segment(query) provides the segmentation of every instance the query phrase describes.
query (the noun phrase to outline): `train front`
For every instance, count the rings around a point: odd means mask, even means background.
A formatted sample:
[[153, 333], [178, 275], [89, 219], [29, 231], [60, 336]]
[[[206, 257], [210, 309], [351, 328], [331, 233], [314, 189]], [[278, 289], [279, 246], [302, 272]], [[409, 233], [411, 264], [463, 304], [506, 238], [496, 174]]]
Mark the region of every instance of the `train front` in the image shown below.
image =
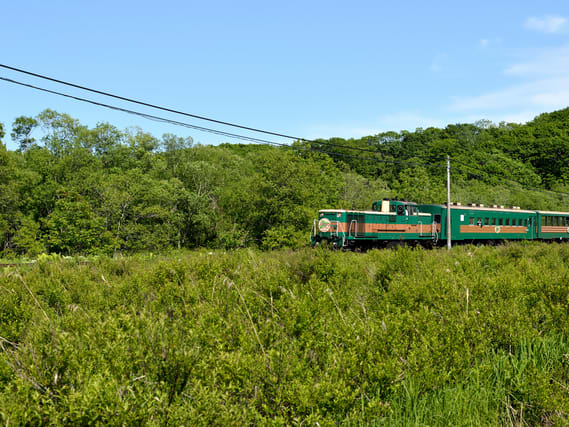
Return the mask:
[[339, 210], [325, 209], [318, 212], [318, 219], [314, 219], [311, 234], [311, 242], [312, 246], [321, 245], [329, 245], [333, 247], [346, 247], [347, 228], [346, 211], [344, 210]]

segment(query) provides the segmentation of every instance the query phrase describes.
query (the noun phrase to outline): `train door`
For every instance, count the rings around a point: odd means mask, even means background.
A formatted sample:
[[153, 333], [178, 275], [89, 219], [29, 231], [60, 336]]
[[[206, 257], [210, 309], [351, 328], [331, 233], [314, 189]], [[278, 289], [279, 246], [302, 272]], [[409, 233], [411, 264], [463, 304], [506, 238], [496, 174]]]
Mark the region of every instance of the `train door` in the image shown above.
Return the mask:
[[359, 237], [364, 235], [365, 229], [365, 214], [361, 213], [354, 213], [356, 212], [347, 214], [348, 230], [348, 235], [352, 237]]
[[434, 214], [433, 217], [431, 232], [432, 236], [437, 240], [438, 240], [440, 234], [441, 226], [441, 215], [439, 214]]
[[536, 217], [531, 217], [528, 219], [527, 238], [530, 239], [535, 239], [537, 235], [537, 222], [535, 218]]

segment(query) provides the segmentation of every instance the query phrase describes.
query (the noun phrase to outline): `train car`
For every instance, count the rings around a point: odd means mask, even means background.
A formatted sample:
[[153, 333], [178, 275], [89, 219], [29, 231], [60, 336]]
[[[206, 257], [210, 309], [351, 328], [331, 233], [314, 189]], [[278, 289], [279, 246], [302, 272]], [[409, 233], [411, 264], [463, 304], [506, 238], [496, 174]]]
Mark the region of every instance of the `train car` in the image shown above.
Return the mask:
[[537, 236], [539, 239], [546, 240], [556, 239], [561, 240], [569, 238], [569, 212], [541, 211], [537, 211], [537, 222], [538, 226], [537, 231]]
[[[447, 205], [421, 204], [406, 201], [386, 199], [373, 203], [371, 211], [332, 209], [319, 210], [319, 219], [314, 220], [310, 239], [313, 245], [328, 244], [335, 248], [360, 249], [391, 247], [398, 245], [421, 245], [429, 247], [446, 243]], [[510, 240], [560, 240], [569, 239], [569, 212], [523, 210], [518, 207], [506, 208], [502, 206], [467, 205], [463, 206], [459, 203], [453, 203], [450, 208], [451, 216], [451, 238], [454, 243], [495, 243]]]
[[[451, 205], [451, 238], [453, 242], [488, 243], [499, 242], [505, 240], [534, 240], [537, 235], [536, 229], [537, 219], [536, 211], [524, 210], [517, 207], [507, 208], [495, 205], [487, 207], [483, 205], [471, 205], [463, 206], [457, 202]], [[420, 205], [420, 210], [440, 213], [444, 224], [446, 225], [447, 205]], [[443, 237], [446, 241], [446, 229]]]
[[373, 203], [371, 211], [364, 211], [333, 209], [320, 210], [318, 219], [314, 220], [311, 235], [311, 241], [313, 245], [328, 244], [332, 246], [353, 249], [357, 248], [386, 247], [391, 247], [402, 243], [431, 245], [438, 240], [441, 230], [440, 220], [434, 221], [435, 217], [430, 213], [420, 211], [416, 203], [396, 200], [384, 200]]

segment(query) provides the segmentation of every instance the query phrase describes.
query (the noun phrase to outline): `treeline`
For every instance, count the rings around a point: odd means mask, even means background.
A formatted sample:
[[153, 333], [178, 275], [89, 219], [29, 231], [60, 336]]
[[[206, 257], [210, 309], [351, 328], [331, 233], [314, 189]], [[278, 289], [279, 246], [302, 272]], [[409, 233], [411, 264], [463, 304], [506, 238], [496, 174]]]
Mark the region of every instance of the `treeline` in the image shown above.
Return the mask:
[[[158, 251], [170, 248], [217, 247], [228, 249], [249, 246], [266, 248], [297, 247], [307, 243], [309, 231], [318, 209], [335, 207], [365, 209], [375, 200], [387, 197], [441, 203], [445, 200], [446, 156], [452, 156], [453, 201], [522, 206], [526, 208], [569, 209], [569, 198], [560, 194], [528, 189], [545, 189], [569, 193], [569, 108], [541, 116], [526, 125], [481, 122], [397, 133], [389, 132], [359, 139], [333, 139], [314, 142], [296, 142], [290, 148], [239, 144], [204, 146], [171, 134], [157, 138], [139, 129], [122, 131], [105, 122], [90, 129], [68, 115], [46, 109], [36, 117], [20, 117], [13, 122], [9, 137], [19, 146], [15, 152], [0, 143], [0, 252], [5, 257], [47, 253], [77, 254]], [[8, 130], [0, 125], [0, 139], [7, 136]]]

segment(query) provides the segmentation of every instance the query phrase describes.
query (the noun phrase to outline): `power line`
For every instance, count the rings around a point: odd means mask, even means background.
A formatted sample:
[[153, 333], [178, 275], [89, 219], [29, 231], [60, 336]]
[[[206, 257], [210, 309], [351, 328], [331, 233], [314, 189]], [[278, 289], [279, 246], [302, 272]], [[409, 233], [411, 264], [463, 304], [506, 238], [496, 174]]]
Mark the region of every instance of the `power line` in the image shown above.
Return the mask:
[[76, 96], [44, 88], [0, 76], [0, 80], [48, 93], [64, 97], [98, 106], [138, 116], [151, 120], [188, 128], [200, 131], [261, 144], [266, 144], [300, 150], [317, 152], [334, 156], [347, 157], [361, 160], [413, 166], [440, 167], [444, 167], [444, 165], [439, 165], [423, 163], [406, 162], [395, 160], [356, 156], [343, 153], [331, 152], [311, 147], [299, 146], [293, 146], [286, 144], [268, 140], [219, 130], [191, 124], [161, 117], [107, 104]]
[[132, 103], [164, 111], [214, 123], [237, 128], [254, 132], [300, 141], [307, 143], [313, 143], [336, 148], [341, 148], [363, 152], [369, 152], [375, 154], [379, 153], [375, 150], [367, 149], [359, 147], [353, 147], [345, 145], [308, 139], [285, 134], [237, 124], [229, 122], [189, 113], [149, 103], [91, 88], [51, 77], [41, 74], [2, 64], [0, 64], [0, 67], [10, 70], [53, 82], [113, 98]]
[[290, 139], [306, 141], [304, 139], [289, 135], [260, 129], [228, 122], [207, 117], [184, 112], [177, 110], [129, 98], [103, 91], [72, 83], [40, 74], [10, 66], [4, 64], [0, 64], [0, 67], [39, 78], [83, 90], [102, 95], [125, 101], [168, 112], [182, 115], [193, 118], [242, 129]]

